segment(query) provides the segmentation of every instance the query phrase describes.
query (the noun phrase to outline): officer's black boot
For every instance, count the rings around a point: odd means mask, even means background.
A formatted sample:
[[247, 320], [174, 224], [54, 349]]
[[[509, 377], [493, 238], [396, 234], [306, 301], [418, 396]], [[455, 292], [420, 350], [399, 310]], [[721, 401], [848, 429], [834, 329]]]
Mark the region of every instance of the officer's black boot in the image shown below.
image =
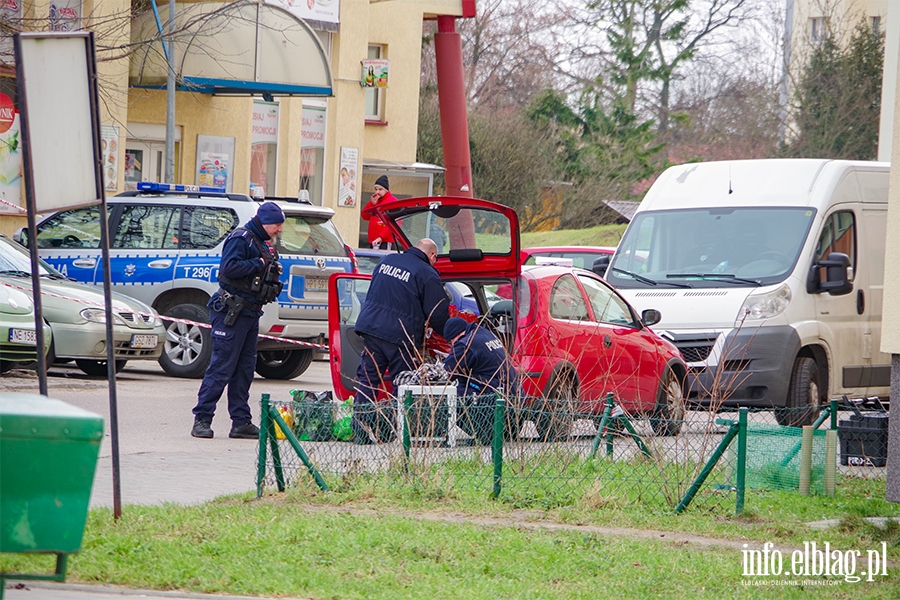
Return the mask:
[[199, 420], [195, 420], [191, 432], [192, 437], [205, 438], [214, 438], [214, 433], [211, 427], [211, 423], [209, 422]]
[[252, 423], [248, 423], [239, 426], [234, 424], [229, 434], [229, 438], [246, 439], [258, 439], [259, 435], [259, 428]]

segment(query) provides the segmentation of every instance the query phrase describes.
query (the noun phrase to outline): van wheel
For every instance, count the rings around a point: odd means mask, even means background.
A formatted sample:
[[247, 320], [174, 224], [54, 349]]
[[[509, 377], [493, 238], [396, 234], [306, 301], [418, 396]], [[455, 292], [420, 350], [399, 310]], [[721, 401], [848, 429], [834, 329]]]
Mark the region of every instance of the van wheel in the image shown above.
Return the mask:
[[[158, 362], [168, 375], [184, 378], [202, 378], [210, 361], [212, 349], [210, 329], [196, 325], [167, 321], [163, 350]], [[166, 312], [166, 316], [202, 323], [209, 323], [209, 313], [207, 307], [191, 304], [181, 304], [173, 307]]]
[[685, 417], [685, 403], [682, 385], [675, 373], [667, 367], [661, 381], [655, 408], [650, 418], [651, 428], [657, 436], [675, 436], [680, 433]]
[[313, 359], [313, 349], [304, 349], [300, 350], [285, 350], [257, 351], [256, 373], [265, 378], [287, 380], [295, 378], [307, 370]]
[[[106, 377], [108, 374], [107, 361], [86, 359], [76, 359], [75, 362], [79, 369], [89, 376], [96, 377]], [[126, 360], [115, 360], [115, 372], [118, 373], [123, 370], [127, 362]]]
[[558, 376], [549, 387], [539, 413], [535, 419], [535, 424], [538, 435], [540, 441], [550, 442], [565, 441], [570, 435], [574, 421], [574, 415], [576, 396], [573, 382], [562, 381]]
[[809, 357], [798, 357], [795, 361], [788, 393], [788, 397], [785, 406], [775, 409], [775, 419], [782, 426], [800, 427], [807, 425], [812, 425], [819, 413], [821, 399], [819, 370], [816, 361]]

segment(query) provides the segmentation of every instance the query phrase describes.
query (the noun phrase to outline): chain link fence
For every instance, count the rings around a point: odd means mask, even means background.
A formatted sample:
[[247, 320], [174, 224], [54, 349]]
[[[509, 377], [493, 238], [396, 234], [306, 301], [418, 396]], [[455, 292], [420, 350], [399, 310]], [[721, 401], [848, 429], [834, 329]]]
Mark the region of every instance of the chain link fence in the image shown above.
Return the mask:
[[832, 493], [841, 477], [883, 477], [887, 429], [883, 428], [884, 446], [870, 430], [887, 423], [883, 409], [873, 405], [846, 406], [833, 402], [822, 411], [804, 439], [804, 428], [778, 425], [785, 418], [770, 411], [743, 409], [744, 413], [706, 410], [675, 411], [683, 418], [658, 422], [659, 417], [629, 413], [609, 395], [600, 414], [581, 414], [531, 399], [496, 399], [494, 395], [456, 398], [453, 386], [407, 390], [402, 399], [361, 408], [334, 402], [329, 393], [295, 392], [290, 400], [264, 398], [257, 490], [285, 488], [312, 477], [323, 490], [350, 491], [363, 486], [412, 487], [460, 497], [493, 495], [515, 505], [548, 508], [578, 504], [594, 507], [636, 503], [683, 510], [689, 506], [733, 512], [742, 511], [745, 491], [774, 489], [816, 494]]

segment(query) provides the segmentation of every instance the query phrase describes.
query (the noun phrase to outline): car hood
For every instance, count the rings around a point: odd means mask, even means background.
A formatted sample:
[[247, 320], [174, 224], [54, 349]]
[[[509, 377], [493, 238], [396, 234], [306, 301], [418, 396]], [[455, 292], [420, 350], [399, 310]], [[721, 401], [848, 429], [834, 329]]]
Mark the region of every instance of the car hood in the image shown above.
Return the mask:
[[459, 197], [432, 196], [405, 199], [369, 207], [366, 212], [379, 218], [391, 229], [399, 246], [405, 250], [424, 238], [434, 239], [440, 247], [435, 267], [443, 277], [476, 278], [493, 277], [516, 278], [521, 270], [519, 226], [516, 212], [510, 207], [483, 200]]
[[[83, 322], [78, 313], [85, 308], [103, 308], [105, 304], [102, 289], [71, 281], [42, 277], [40, 283], [42, 295], [42, 310], [46, 319], [52, 322]], [[117, 293], [113, 292], [113, 308], [116, 313], [153, 313], [152, 309], [141, 302]], [[31, 290], [31, 278], [2, 278], [0, 281], [7, 281], [14, 285]]]
[[652, 327], [658, 332], [670, 329], [698, 329], [698, 315], [703, 315], [702, 323], [704, 328], [713, 329], [729, 329], [734, 327], [740, 310], [752, 289], [747, 287], [726, 289], [720, 288], [676, 289], [649, 290], [645, 289], [618, 289], [619, 292], [639, 313], [647, 309], [655, 309], [661, 312], [662, 320]]
[[3, 285], [4, 281], [0, 279], [0, 313], [21, 315], [26, 314], [31, 314], [33, 310], [33, 304], [30, 298], [24, 293], [16, 289]]

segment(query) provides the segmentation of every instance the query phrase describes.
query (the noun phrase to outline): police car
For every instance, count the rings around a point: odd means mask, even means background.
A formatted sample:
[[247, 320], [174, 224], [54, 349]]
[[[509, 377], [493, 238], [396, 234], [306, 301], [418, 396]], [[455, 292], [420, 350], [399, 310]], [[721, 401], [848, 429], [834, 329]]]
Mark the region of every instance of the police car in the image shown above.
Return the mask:
[[[217, 274], [224, 240], [231, 231], [249, 221], [256, 213], [259, 203], [245, 194], [225, 194], [218, 188], [142, 182], [136, 190], [108, 199], [109, 216], [111, 281], [115, 290], [149, 304], [162, 315], [208, 324], [207, 300], [218, 289]], [[354, 271], [350, 252], [332, 222], [333, 209], [298, 202], [278, 202], [286, 216], [283, 231], [275, 242], [282, 263], [284, 288], [276, 303], [265, 306], [259, 333], [280, 338], [325, 344], [327, 337], [327, 280], [332, 273]], [[61, 211], [40, 221], [37, 227], [37, 246], [41, 257], [70, 279], [101, 286], [103, 282], [100, 243], [100, 206]], [[170, 376], [202, 378], [211, 356], [209, 329], [186, 323], [167, 322], [166, 339], [159, 363]], [[266, 378], [291, 379], [306, 371], [313, 357], [313, 348], [261, 338], [258, 347], [257, 373]]]

